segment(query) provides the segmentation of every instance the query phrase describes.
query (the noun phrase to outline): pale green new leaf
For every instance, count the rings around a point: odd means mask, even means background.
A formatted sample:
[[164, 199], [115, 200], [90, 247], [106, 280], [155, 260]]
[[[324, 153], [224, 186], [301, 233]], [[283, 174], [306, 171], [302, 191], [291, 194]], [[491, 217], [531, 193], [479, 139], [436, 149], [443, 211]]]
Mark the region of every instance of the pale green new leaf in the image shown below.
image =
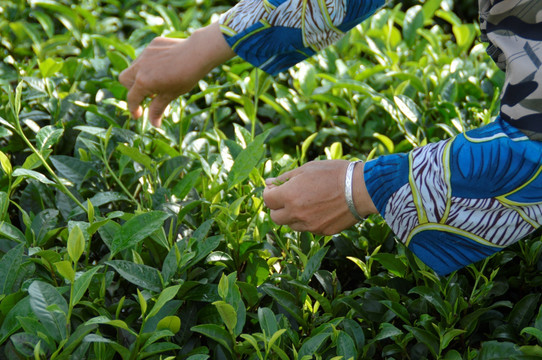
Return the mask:
[[79, 226], [76, 226], [70, 231], [67, 244], [67, 250], [71, 260], [76, 264], [84, 251], [85, 247], [85, 240], [82, 231]]

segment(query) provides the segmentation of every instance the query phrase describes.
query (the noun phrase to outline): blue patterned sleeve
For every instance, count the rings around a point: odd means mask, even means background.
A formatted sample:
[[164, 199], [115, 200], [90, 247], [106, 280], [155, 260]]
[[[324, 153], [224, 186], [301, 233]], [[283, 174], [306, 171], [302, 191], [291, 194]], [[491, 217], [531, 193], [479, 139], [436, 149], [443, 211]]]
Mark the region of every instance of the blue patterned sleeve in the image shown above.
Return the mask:
[[384, 4], [385, 0], [243, 0], [234, 7], [220, 17], [219, 23], [226, 40], [236, 54], [248, 62], [272, 75], [279, 73], [315, 54], [319, 51], [340, 39], [345, 33], [371, 15]]
[[444, 275], [487, 257], [526, 236], [542, 226], [542, 142], [530, 140], [525, 134], [499, 117], [495, 122], [447, 140], [417, 148], [407, 154], [397, 154], [380, 157], [367, 163], [364, 170], [366, 186], [375, 205], [399, 239], [426, 264], [439, 274]]

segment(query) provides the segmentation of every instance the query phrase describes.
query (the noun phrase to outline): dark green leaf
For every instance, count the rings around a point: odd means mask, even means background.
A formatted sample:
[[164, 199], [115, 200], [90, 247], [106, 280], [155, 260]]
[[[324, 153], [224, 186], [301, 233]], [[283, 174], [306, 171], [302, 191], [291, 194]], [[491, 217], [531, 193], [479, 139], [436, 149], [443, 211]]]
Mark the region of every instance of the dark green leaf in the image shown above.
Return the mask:
[[[49, 335], [58, 342], [66, 337], [66, 315], [68, 311], [68, 305], [66, 301], [56, 288], [49, 284], [39, 281], [35, 281], [29, 286], [28, 291], [30, 298], [30, 305], [33, 312], [38, 318], [50, 331]], [[52, 311], [48, 309], [53, 306], [57, 307], [61, 311]]]
[[229, 333], [221, 327], [217, 325], [213, 324], [205, 324], [201, 325], [198, 325], [191, 328], [190, 330], [204, 335], [215, 341], [224, 347], [224, 349], [231, 353], [232, 353], [233, 349], [233, 342], [231, 337]]
[[135, 245], [149, 236], [161, 227], [163, 223], [169, 216], [167, 213], [156, 211], [151, 211], [135, 216], [124, 224], [122, 226], [119, 232], [114, 237], [110, 247], [111, 251], [111, 256], [113, 256], [119, 252]]
[[19, 268], [23, 260], [24, 248], [22, 244], [16, 246], [6, 253], [0, 260], [0, 295], [6, 295], [11, 293], [16, 279]]
[[132, 283], [145, 289], [155, 292], [161, 292], [161, 279], [159, 271], [151, 266], [136, 264], [132, 262], [121, 260], [114, 260], [106, 262], [106, 263], [114, 268], [123, 278]]
[[435, 335], [424, 329], [419, 328], [406, 325], [405, 324], [405, 328], [412, 333], [417, 340], [422, 343], [425, 344], [433, 355], [433, 356], [437, 357], [439, 350], [439, 339]]
[[538, 307], [538, 302], [540, 298], [540, 294], [532, 294], [528, 294], [516, 303], [509, 316], [509, 321], [512, 326], [514, 326], [517, 331], [520, 331], [530, 323], [532, 322], [535, 312]]
[[339, 331], [337, 338], [337, 355], [341, 356], [345, 359], [357, 359], [358, 357], [357, 351], [353, 340], [347, 333], [343, 331]]
[[516, 344], [509, 342], [505, 342], [489, 341], [483, 343], [479, 354], [477, 360], [507, 360], [512, 359], [516, 356], [523, 355]]
[[81, 299], [88, 288], [93, 276], [103, 267], [100, 265], [92, 268], [88, 270], [84, 273], [77, 277], [74, 283], [74, 288], [72, 300], [72, 305], [76, 305]]
[[160, 309], [169, 301], [173, 299], [179, 291], [181, 285], [174, 285], [176, 286], [171, 286], [166, 288], [162, 290], [155, 304], [147, 316], [149, 318], [157, 314]]
[[50, 156], [51, 161], [61, 176], [67, 179], [71, 182], [79, 189], [87, 175], [91, 171], [96, 171], [91, 164], [73, 157], [61, 155]]
[[320, 333], [311, 337], [304, 342], [299, 351], [298, 356], [299, 359], [302, 359], [303, 357], [308, 355], [312, 357], [314, 354], [318, 353], [318, 350], [330, 336], [330, 333]]
[[317, 270], [319, 270], [321, 263], [325, 256], [329, 248], [325, 247], [317, 251], [314, 255], [310, 257], [301, 276], [301, 281], [306, 284], [312, 277]]
[[183, 200], [189, 192], [195, 185], [200, 177], [201, 171], [199, 168], [198, 170], [192, 171], [185, 175], [180, 182], [175, 185], [172, 192], [179, 200]]
[[235, 160], [231, 170], [228, 175], [228, 188], [231, 188], [245, 180], [253, 169], [257, 166], [264, 154], [264, 142], [270, 132], [268, 131], [259, 135], [239, 154]]
[[[47, 149], [56, 144], [62, 135], [64, 130], [61, 128], [56, 128], [53, 126], [49, 125], [40, 129], [36, 135], [36, 146], [39, 151], [42, 152]], [[46, 60], [51, 60], [50, 58]], [[40, 66], [41, 69], [41, 63]]]
[[262, 331], [268, 338], [278, 331], [278, 324], [275, 316], [271, 309], [266, 307], [258, 308], [258, 315], [259, 325]]

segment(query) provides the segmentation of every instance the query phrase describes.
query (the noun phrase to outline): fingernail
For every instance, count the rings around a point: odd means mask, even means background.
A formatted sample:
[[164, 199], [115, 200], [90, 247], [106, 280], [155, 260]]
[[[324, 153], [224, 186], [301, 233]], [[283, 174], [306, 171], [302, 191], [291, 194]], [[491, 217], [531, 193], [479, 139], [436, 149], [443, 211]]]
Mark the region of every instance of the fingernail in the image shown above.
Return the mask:
[[269, 178], [265, 179], [266, 186], [267, 185], [272, 185], [276, 178]]

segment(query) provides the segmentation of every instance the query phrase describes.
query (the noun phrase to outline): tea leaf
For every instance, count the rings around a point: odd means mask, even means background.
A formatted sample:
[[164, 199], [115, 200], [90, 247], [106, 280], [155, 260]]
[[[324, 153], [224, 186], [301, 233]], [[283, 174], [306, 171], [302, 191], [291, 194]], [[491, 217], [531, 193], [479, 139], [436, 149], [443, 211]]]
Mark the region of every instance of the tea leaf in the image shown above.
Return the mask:
[[224, 323], [232, 335], [237, 324], [237, 314], [234, 308], [229, 304], [224, 301], [216, 301], [212, 303], [217, 309]]
[[85, 241], [84, 236], [80, 228], [77, 225], [70, 231], [67, 244], [67, 250], [71, 260], [76, 264], [83, 253], [85, 247]]
[[45, 150], [51, 147], [56, 144], [63, 134], [64, 129], [56, 127], [49, 125], [40, 129], [36, 136], [36, 144], [37, 148], [41, 153]]
[[112, 257], [119, 252], [137, 244], [149, 236], [161, 227], [163, 223], [169, 216], [168, 214], [158, 211], [151, 211], [135, 216], [124, 224], [122, 226], [114, 238], [110, 246], [111, 252], [111, 257]]
[[21, 243], [8, 251], [0, 260], [0, 295], [7, 294], [11, 293], [13, 289], [19, 268], [21, 266], [23, 259], [23, 254], [24, 248]]
[[1, 151], [0, 152], [0, 164], [2, 168], [3, 171], [9, 176], [11, 176], [12, 172], [12, 167], [9, 159], [6, 155], [6, 154]]
[[311, 356], [316, 353], [318, 353], [318, 350], [330, 336], [330, 333], [321, 333], [311, 337], [304, 342], [300, 349], [298, 354], [298, 358], [301, 359], [305, 356]]
[[[28, 291], [30, 298], [30, 305], [34, 314], [38, 317], [42, 324], [46, 326], [49, 331], [50, 336], [58, 342], [66, 337], [66, 315], [68, 311], [68, 306], [66, 301], [60, 294], [56, 288], [49, 284], [39, 281], [34, 281], [29, 286]], [[56, 306], [61, 311], [50, 311], [49, 307]]]
[[54, 265], [59, 273], [66, 279], [70, 281], [70, 283], [73, 283], [75, 279], [75, 273], [73, 269], [72, 264], [70, 261], [64, 260], [66, 261], [62, 261], [54, 263]]
[[218, 343], [222, 345], [230, 354], [233, 350], [233, 342], [229, 333], [221, 327], [217, 325], [213, 324], [202, 324], [204, 325], [199, 325], [191, 327], [191, 331], [199, 333], [208, 337], [214, 340]]
[[81, 275], [76, 278], [74, 285], [73, 297], [71, 301], [74, 306], [79, 303], [89, 286], [91, 282], [92, 278], [102, 267], [101, 265], [92, 268], [88, 270]]
[[14, 171], [13, 170], [12, 176], [17, 177], [21, 176], [25, 178], [31, 178], [36, 180], [46, 185], [55, 185], [55, 183], [47, 178], [47, 177], [40, 173], [32, 170], [20, 168], [19, 168]]
[[157, 326], [157, 330], [166, 329], [168, 329], [173, 334], [175, 334], [179, 332], [181, 324], [181, 321], [179, 317], [175, 316], [166, 316], [166, 317], [159, 321]]
[[112, 260], [105, 263], [111, 266], [126, 280], [134, 284], [150, 291], [157, 292], [161, 292], [161, 278], [158, 270], [149, 266], [136, 264], [128, 261], [120, 260]]
[[264, 154], [264, 142], [269, 134], [269, 130], [257, 136], [257, 137], [243, 149], [239, 155], [235, 159], [231, 170], [228, 175], [228, 188], [231, 188], [248, 178], [251, 171], [257, 166]]
[[178, 292], [181, 286], [182, 285], [174, 285], [176, 286], [171, 286], [166, 288], [162, 290], [155, 304], [147, 316], [149, 318], [157, 314], [158, 312], [166, 303], [174, 298]]

